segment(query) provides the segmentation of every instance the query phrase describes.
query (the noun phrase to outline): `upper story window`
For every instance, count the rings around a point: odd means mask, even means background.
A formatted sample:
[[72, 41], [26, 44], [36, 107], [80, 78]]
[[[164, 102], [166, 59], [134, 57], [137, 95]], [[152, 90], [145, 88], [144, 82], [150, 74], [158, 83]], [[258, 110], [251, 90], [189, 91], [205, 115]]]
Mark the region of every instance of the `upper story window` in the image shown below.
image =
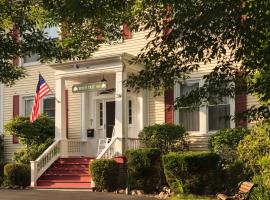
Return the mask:
[[39, 58], [39, 55], [35, 53], [33, 54], [29, 55], [31, 56], [26, 56], [23, 58], [23, 62], [24, 64], [29, 63], [34, 63], [38, 62]]
[[223, 101], [216, 105], [209, 105], [208, 108], [208, 127], [209, 131], [213, 131], [226, 128], [230, 128], [230, 105], [229, 98], [224, 98]]
[[[199, 131], [200, 129], [200, 121], [199, 112], [199, 108], [197, 108], [193, 110], [187, 110], [187, 108], [179, 108], [178, 113], [178, 122], [184, 126], [187, 131]], [[197, 82], [191, 82], [193, 83], [188, 83], [181, 85], [180, 86], [180, 92], [179, 90], [180, 97], [183, 96], [187, 95], [189, 93], [193, 90], [199, 87], [199, 83]]]
[[[46, 27], [44, 30], [44, 32], [47, 37], [48, 38], [55, 39], [53, 38], [58, 38], [59, 36], [59, 28], [55, 26], [51, 26], [53, 27]], [[29, 56], [24, 56], [23, 59], [23, 64], [27, 65], [31, 63], [35, 63], [35, 64], [39, 62], [39, 60], [40, 56], [36, 53], [33, 53]]]

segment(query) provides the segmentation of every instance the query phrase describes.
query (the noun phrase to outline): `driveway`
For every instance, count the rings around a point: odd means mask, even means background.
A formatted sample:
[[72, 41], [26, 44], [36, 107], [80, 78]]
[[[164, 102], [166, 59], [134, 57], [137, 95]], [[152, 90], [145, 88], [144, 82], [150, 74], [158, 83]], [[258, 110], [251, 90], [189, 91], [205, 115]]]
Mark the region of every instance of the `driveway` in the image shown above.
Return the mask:
[[138, 196], [124, 195], [117, 194], [111, 193], [103, 193], [86, 191], [82, 190], [81, 191], [59, 190], [0, 190], [0, 200], [155, 200], [155, 198]]

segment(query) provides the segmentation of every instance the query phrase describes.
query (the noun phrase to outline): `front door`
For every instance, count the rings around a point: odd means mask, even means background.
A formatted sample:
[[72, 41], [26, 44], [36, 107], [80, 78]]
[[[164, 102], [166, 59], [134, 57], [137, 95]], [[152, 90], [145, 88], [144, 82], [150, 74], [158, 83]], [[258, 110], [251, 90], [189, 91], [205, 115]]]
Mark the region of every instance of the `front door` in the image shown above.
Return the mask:
[[105, 129], [106, 133], [106, 137], [108, 138], [111, 138], [112, 136], [113, 130], [115, 123], [115, 101], [107, 101], [106, 104], [106, 125], [105, 123], [106, 131]]

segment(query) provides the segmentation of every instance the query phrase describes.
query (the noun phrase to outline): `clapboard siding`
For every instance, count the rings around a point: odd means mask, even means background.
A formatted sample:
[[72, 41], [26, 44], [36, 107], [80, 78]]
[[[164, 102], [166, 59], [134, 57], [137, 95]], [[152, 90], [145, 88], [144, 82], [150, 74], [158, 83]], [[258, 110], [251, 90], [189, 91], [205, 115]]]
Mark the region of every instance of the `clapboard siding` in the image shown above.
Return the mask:
[[149, 124], [151, 125], [156, 124], [160, 124], [165, 123], [165, 110], [164, 95], [157, 96], [153, 96], [152, 92], [151, 94], [150, 92], [149, 99], [149, 104], [148, 108], [149, 112]]

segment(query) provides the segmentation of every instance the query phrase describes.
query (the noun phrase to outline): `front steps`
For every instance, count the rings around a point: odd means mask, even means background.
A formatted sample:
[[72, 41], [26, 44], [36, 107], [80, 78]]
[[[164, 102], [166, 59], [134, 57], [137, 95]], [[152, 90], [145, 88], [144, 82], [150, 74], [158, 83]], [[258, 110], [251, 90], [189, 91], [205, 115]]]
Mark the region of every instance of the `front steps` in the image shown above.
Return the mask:
[[92, 160], [95, 158], [83, 157], [72, 157], [70, 158], [60, 158], [51, 166], [49, 168], [42, 176], [38, 179], [36, 188], [63, 188], [90, 189], [91, 178], [88, 172], [89, 172], [89, 164], [90, 160]]

